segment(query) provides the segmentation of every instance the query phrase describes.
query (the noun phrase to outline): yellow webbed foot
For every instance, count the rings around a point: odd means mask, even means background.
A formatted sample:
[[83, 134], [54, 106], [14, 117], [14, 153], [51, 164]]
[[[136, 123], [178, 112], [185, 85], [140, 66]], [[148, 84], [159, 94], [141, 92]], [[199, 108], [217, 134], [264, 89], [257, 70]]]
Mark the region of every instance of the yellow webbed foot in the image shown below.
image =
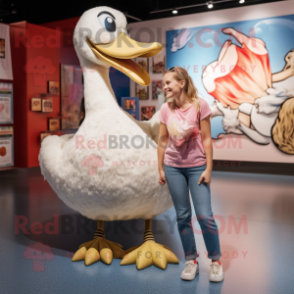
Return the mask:
[[174, 253], [167, 247], [161, 244], [156, 243], [153, 239], [145, 242], [140, 246], [136, 246], [131, 248], [126, 251], [124, 256], [120, 264], [121, 265], [136, 264], [138, 270], [143, 269], [153, 264], [158, 267], [162, 269], [166, 269], [168, 263], [179, 263], [178, 259]]
[[73, 256], [72, 261], [78, 261], [85, 260], [85, 265], [89, 265], [94, 263], [100, 260], [106, 264], [111, 264], [114, 257], [119, 259], [123, 258], [125, 254], [121, 244], [105, 239], [103, 232], [103, 236], [101, 235], [90, 241], [85, 243], [81, 244], [78, 249]]

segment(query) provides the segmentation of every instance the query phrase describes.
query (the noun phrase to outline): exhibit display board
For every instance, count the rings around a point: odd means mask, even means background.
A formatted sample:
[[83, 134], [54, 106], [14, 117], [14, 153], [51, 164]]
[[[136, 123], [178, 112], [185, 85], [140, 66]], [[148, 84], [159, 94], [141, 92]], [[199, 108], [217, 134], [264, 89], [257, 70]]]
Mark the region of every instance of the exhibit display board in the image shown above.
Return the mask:
[[[293, 140], [294, 116], [294, 1], [273, 3], [244, 7], [176, 17], [139, 23], [131, 25], [133, 36], [140, 36], [140, 41], [145, 42], [152, 38], [165, 44], [166, 68], [177, 65], [185, 68], [191, 76], [198, 91], [198, 96], [206, 100], [213, 111], [211, 122], [214, 152], [214, 160], [223, 160], [258, 161], [269, 162], [294, 162], [294, 144]], [[131, 94], [133, 93], [134, 83], [131, 83]]]
[[9, 25], [1, 23], [0, 24], [0, 79], [7, 80], [12, 80], [13, 78], [12, 68], [11, 55], [10, 40]]
[[212, 137], [217, 140], [224, 134], [244, 135], [254, 143], [262, 145], [275, 144], [278, 151], [288, 154], [294, 154], [294, 148], [292, 136], [294, 126], [292, 121], [294, 113], [294, 66], [291, 62], [294, 58], [294, 15], [283, 16], [236, 22], [230, 22], [226, 24], [212, 25], [208, 28], [203, 26], [178, 30], [167, 31], [167, 66], [180, 65], [188, 70], [197, 88], [201, 94], [211, 105], [215, 102], [217, 111], [212, 120]]
[[13, 84], [11, 83], [0, 83], [0, 124], [8, 124], [13, 123]]
[[12, 125], [7, 127], [0, 127], [0, 167], [4, 167], [13, 166], [14, 162], [13, 151], [13, 129]]

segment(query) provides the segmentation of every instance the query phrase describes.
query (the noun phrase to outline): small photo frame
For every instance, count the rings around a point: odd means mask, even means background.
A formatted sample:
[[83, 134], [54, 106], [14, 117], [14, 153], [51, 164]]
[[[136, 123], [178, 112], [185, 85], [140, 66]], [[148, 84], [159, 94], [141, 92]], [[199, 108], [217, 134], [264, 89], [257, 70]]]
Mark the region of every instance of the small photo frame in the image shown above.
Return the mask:
[[32, 111], [41, 112], [42, 110], [42, 99], [40, 98], [32, 98], [31, 101], [31, 109]]
[[45, 137], [50, 136], [52, 135], [49, 133], [41, 133], [40, 136], [40, 141], [42, 142]]
[[48, 123], [48, 127], [49, 131], [53, 131], [60, 130], [60, 119], [58, 118], [49, 118]]
[[149, 74], [149, 59], [147, 58], [139, 57], [138, 56], [135, 60], [136, 63], [142, 66], [142, 68], [146, 70]]
[[162, 52], [161, 54], [156, 55], [152, 57], [152, 72], [155, 73], [163, 73], [165, 70], [165, 56]]
[[1, 38], [0, 39], [0, 58], [6, 59], [5, 58], [5, 39]]
[[146, 86], [142, 86], [136, 83], [135, 89], [136, 97], [138, 97], [140, 101], [141, 100], [149, 100], [149, 89], [148, 85], [146, 88]]
[[136, 108], [136, 102], [135, 104], [136, 100], [134, 99], [126, 99], [125, 102], [125, 109], [131, 110], [135, 110]]
[[57, 81], [48, 81], [48, 93], [52, 95], [59, 95], [59, 91], [60, 87], [59, 86], [59, 82]]
[[42, 99], [42, 112], [44, 112], [49, 113], [53, 111], [53, 103], [52, 98], [45, 98], [47, 99]]
[[156, 107], [154, 106], [142, 106], [141, 109], [141, 121], [150, 120], [155, 113], [156, 111]]
[[158, 95], [163, 91], [162, 86], [163, 88], [163, 84], [162, 80], [153, 80], [152, 83], [152, 100], [156, 100], [158, 99]]

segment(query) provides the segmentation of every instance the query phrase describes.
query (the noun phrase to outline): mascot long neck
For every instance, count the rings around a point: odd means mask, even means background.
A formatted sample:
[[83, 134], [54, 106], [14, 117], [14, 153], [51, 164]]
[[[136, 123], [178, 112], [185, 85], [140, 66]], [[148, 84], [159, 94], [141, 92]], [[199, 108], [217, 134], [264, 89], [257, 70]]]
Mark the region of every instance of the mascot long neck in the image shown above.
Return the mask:
[[109, 68], [99, 65], [93, 63], [83, 57], [79, 56], [80, 63], [83, 71], [84, 83], [84, 87], [85, 107], [86, 113], [95, 112], [107, 109], [118, 109], [119, 106], [112, 88], [109, 77]]

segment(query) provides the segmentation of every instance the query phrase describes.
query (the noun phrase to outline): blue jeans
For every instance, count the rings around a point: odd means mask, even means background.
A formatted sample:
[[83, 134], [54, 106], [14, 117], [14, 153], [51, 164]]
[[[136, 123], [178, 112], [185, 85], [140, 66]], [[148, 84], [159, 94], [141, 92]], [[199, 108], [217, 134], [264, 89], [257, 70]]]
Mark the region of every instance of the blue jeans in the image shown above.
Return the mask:
[[210, 185], [203, 184], [203, 181], [199, 186], [198, 182], [202, 173], [206, 168], [206, 164], [201, 166], [181, 168], [164, 165], [165, 174], [167, 182], [173, 201], [176, 212], [178, 229], [185, 255], [185, 260], [196, 259], [199, 255], [196, 249], [196, 245], [195, 241], [194, 232], [201, 232], [194, 228], [195, 219], [191, 223], [191, 208], [189, 196], [189, 187], [190, 189], [191, 195], [197, 219], [201, 229], [208, 254], [208, 258], [215, 260], [221, 257], [218, 228], [215, 221], [211, 207], [211, 202]]

